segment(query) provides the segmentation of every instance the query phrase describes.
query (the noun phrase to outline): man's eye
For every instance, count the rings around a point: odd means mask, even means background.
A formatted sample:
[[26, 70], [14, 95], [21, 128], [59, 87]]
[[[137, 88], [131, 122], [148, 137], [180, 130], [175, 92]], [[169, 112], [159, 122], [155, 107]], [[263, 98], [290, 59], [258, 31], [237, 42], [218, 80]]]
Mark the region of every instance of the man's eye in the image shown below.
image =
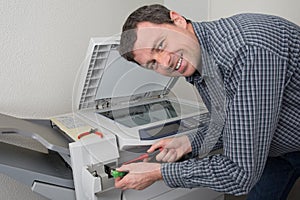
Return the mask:
[[163, 45], [164, 41], [161, 41], [158, 46], [158, 49], [161, 50], [163, 49]]
[[146, 69], [152, 70], [156, 70], [157, 68], [157, 63], [154, 59], [152, 62], [147, 65]]
[[150, 67], [151, 70], [155, 70], [157, 65], [155, 64], [157, 64], [156, 61], [152, 61], [154, 62], [151, 62]]

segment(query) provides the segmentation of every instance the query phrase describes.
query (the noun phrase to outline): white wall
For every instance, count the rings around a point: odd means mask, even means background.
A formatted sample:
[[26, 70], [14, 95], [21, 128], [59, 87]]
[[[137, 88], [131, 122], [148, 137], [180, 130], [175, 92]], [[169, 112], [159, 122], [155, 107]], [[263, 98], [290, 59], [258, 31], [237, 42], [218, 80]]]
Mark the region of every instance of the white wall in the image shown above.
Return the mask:
[[201, 21], [206, 20], [208, 19], [209, 11], [209, 1], [207, 0], [187, 0], [181, 1], [183, 0], [164, 0], [164, 3], [168, 8], [177, 12], [189, 19], [193, 20], [194, 21]]
[[250, 0], [252, 1], [246, 0], [209, 0], [209, 19], [212, 20], [217, 19], [221, 17], [226, 17], [234, 14], [247, 12], [262, 13], [276, 15], [283, 17], [299, 25], [300, 25], [300, 0]]
[[73, 0], [67, 0], [63, 1], [57, 0], [28, 0], [26, 1], [0, 1], [0, 42], [1, 46], [0, 51], [0, 112], [20, 117], [35, 118], [44, 118], [62, 113], [70, 112], [72, 101], [72, 88], [76, 74], [85, 55], [90, 37], [99, 36], [110, 36], [119, 33], [126, 16], [137, 7], [155, 2], [164, 2], [161, 0], [132, 0], [128, 1], [118, 0], [91, 0], [87, 1]]

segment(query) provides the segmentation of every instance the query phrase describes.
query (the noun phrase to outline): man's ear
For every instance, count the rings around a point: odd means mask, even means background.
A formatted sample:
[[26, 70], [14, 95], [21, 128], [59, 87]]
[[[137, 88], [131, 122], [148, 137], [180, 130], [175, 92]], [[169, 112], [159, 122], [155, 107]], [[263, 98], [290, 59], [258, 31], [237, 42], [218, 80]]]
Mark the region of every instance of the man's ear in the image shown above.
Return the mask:
[[178, 13], [174, 11], [170, 11], [170, 17], [172, 21], [173, 21], [176, 26], [180, 26], [181, 27], [186, 28], [187, 24], [187, 23], [184, 17], [179, 14]]

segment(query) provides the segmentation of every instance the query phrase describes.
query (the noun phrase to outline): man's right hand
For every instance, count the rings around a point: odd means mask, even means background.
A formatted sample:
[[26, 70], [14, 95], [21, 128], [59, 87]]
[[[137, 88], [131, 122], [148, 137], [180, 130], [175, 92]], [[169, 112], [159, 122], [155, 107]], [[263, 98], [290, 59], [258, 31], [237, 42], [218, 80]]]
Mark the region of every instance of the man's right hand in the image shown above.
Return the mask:
[[156, 150], [157, 149], [162, 149], [162, 151], [156, 156], [156, 160], [158, 161], [167, 162], [174, 162], [178, 160], [184, 155], [192, 151], [191, 144], [187, 136], [183, 134], [183, 136], [171, 138], [166, 138], [159, 141], [155, 143], [149, 148], [147, 152], [150, 153]]

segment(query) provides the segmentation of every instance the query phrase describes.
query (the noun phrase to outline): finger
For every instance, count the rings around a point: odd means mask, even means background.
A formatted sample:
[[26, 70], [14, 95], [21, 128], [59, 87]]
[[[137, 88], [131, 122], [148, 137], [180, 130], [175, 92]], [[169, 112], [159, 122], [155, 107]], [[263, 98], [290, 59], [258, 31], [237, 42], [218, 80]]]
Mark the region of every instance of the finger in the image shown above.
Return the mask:
[[147, 151], [149, 153], [153, 152], [157, 149], [158, 149], [162, 148], [164, 143], [163, 140], [162, 140], [158, 141], [158, 142], [153, 144]]
[[158, 149], [160, 150], [160, 151], [164, 149], [170, 140], [171, 139], [166, 138], [168, 139], [164, 139], [160, 140], [157, 142], [153, 144], [152, 145], [148, 150], [147, 152], [150, 153]]
[[128, 188], [126, 184], [125, 184], [123, 185], [122, 185], [121, 189], [124, 190], [129, 189], [129, 186]]
[[173, 155], [169, 158], [167, 162], [174, 162], [178, 160], [177, 158], [177, 154], [171, 154]]
[[168, 158], [167, 162], [175, 162], [176, 160], [176, 155], [172, 154], [174, 155], [171, 155], [169, 159]]
[[118, 177], [116, 179], [115, 177], [115, 182], [120, 182], [122, 180], [120, 179], [122, 178]]
[[126, 164], [122, 165], [121, 167], [117, 168], [115, 169], [120, 172], [125, 171], [129, 171], [129, 166]]
[[121, 178], [116, 178], [115, 181], [115, 188], [122, 188], [123, 185], [121, 181]]
[[158, 161], [162, 161], [167, 154], [168, 153], [168, 149], [164, 149], [156, 156], [156, 160]]
[[175, 162], [177, 159], [177, 154], [175, 153], [171, 155], [167, 162]]
[[162, 161], [165, 162], [172, 162], [172, 158], [173, 158], [175, 154], [176, 157], [176, 151], [174, 149], [170, 149], [170, 151], [169, 149], [167, 153], [162, 159]]
[[129, 189], [126, 185], [122, 185], [120, 188], [121, 190], [125, 190]]

